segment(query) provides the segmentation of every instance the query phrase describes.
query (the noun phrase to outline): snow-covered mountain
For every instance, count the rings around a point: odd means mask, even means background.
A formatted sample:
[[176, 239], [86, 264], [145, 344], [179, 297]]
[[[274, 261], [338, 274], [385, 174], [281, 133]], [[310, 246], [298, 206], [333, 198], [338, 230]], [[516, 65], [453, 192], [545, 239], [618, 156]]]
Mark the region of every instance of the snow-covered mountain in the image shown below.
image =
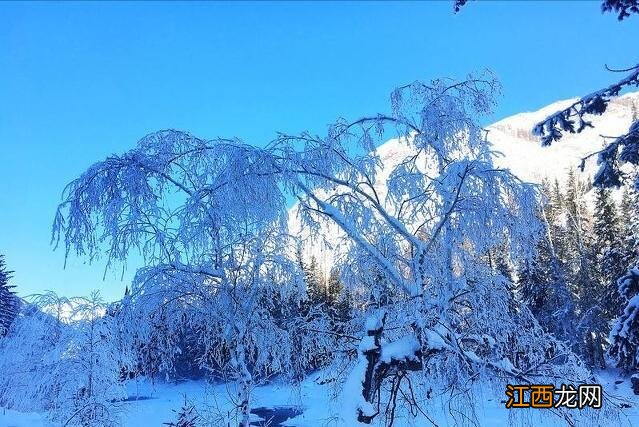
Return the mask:
[[[544, 178], [563, 180], [571, 167], [577, 169], [582, 158], [601, 149], [604, 141], [601, 135], [608, 136], [618, 136], [627, 132], [630, 125], [639, 114], [639, 92], [633, 92], [613, 100], [604, 115], [589, 117], [594, 127], [589, 128], [578, 134], [565, 133], [562, 139], [549, 147], [542, 147], [538, 139], [532, 133], [533, 126], [547, 116], [572, 104], [576, 99], [561, 101], [549, 105], [537, 111], [522, 113], [506, 118], [489, 126], [488, 138], [492, 143], [495, 150], [500, 152], [504, 155], [496, 158], [496, 165], [505, 168], [510, 168], [513, 173], [525, 181], [539, 183]], [[583, 179], [588, 181], [597, 170], [595, 155], [586, 164]]]
[[[583, 157], [600, 150], [603, 146], [604, 140], [603, 136], [618, 136], [627, 132], [630, 125], [639, 115], [639, 92], [632, 92], [611, 101], [604, 116], [590, 116], [593, 126], [578, 134], [564, 133], [563, 138], [549, 147], [542, 147], [538, 138], [532, 134], [533, 126], [549, 115], [574, 103], [577, 99], [558, 101], [536, 111], [520, 113], [501, 120], [487, 127], [489, 140], [496, 152], [495, 164], [502, 168], [508, 168], [521, 179], [528, 182], [539, 183], [545, 178], [562, 181], [570, 168], [577, 170]], [[408, 154], [408, 148], [395, 140], [391, 140], [377, 148], [384, 164], [384, 169], [390, 170]], [[597, 170], [596, 155], [587, 160], [582, 180], [589, 180]]]
[[[594, 127], [577, 134], [566, 133], [562, 139], [549, 147], [542, 147], [538, 139], [531, 133], [534, 125], [549, 115], [574, 103], [576, 99], [559, 101], [533, 112], [520, 113], [501, 120], [487, 127], [489, 140], [496, 152], [495, 164], [502, 168], [508, 168], [521, 179], [528, 182], [539, 183], [544, 179], [564, 181], [570, 168], [578, 170], [582, 158], [601, 149], [604, 142], [603, 136], [618, 136], [627, 132], [630, 125], [639, 115], [639, 92], [631, 92], [611, 101], [605, 114], [601, 116], [589, 117]], [[311, 240], [308, 231], [303, 229], [297, 216], [297, 204], [289, 212], [289, 227], [292, 234], [305, 238], [307, 242], [303, 255], [306, 259], [314, 256], [327, 276], [333, 264], [333, 258], [339, 250], [341, 231], [333, 224], [325, 224], [326, 229], [322, 236], [328, 236], [326, 241]], [[410, 148], [399, 140], [393, 139], [376, 148], [384, 166], [378, 175], [379, 187], [375, 189], [382, 195], [386, 193], [383, 183], [396, 165], [410, 154]], [[586, 166], [581, 178], [589, 182], [597, 169], [596, 155], [586, 161]]]

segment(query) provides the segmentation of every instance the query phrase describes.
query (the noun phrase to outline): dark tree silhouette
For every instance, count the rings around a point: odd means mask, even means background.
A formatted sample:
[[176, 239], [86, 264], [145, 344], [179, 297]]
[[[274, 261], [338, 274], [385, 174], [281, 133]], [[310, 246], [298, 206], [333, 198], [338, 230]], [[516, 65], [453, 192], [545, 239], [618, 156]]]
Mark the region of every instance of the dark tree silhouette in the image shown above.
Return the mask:
[[9, 284], [13, 272], [8, 270], [7, 270], [3, 255], [0, 255], [0, 337], [4, 336], [7, 332], [10, 326], [17, 314], [19, 306], [19, 300], [13, 290], [15, 286]]

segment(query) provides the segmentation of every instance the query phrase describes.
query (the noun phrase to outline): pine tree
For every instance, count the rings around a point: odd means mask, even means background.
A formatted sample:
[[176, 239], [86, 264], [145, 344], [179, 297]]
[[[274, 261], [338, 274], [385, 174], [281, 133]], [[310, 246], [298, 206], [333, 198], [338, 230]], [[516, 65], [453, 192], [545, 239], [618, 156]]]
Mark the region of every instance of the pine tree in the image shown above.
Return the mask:
[[534, 316], [544, 329], [562, 340], [570, 340], [574, 335], [573, 331], [575, 314], [574, 299], [566, 278], [565, 265], [560, 258], [558, 252], [558, 246], [563, 244], [563, 231], [559, 220], [562, 204], [562, 196], [556, 180], [552, 191], [546, 181], [542, 187], [542, 191], [547, 203], [541, 207], [539, 214], [545, 225], [544, 235], [537, 244], [535, 256], [520, 267], [517, 285], [520, 298], [529, 308]]
[[9, 284], [13, 272], [8, 270], [7, 270], [3, 255], [0, 255], [0, 337], [5, 335], [16, 316], [19, 308], [19, 300], [13, 291], [14, 286]]
[[[609, 353], [615, 362], [616, 366], [627, 372], [639, 370], [639, 269], [635, 267], [628, 270], [626, 274], [617, 280], [619, 298], [623, 302], [620, 306], [619, 316], [612, 325], [609, 339], [610, 343]], [[625, 265], [636, 265], [639, 245], [639, 219], [636, 213], [636, 208], [639, 204], [639, 195], [635, 186], [625, 186], [620, 209], [620, 215], [623, 231], [624, 261]], [[633, 183], [638, 181], [632, 179]]]
[[619, 293], [628, 300], [628, 302], [622, 314], [615, 322], [612, 328], [610, 336], [611, 347], [609, 353], [615, 361], [616, 366], [627, 372], [635, 371], [639, 369], [639, 268], [634, 267], [618, 280], [619, 289]]
[[[622, 198], [620, 206], [620, 220], [622, 227], [625, 265], [631, 265], [636, 263], [639, 252], [639, 216], [636, 212], [636, 207], [639, 206], [639, 192], [635, 189], [633, 185], [626, 185], [623, 189]], [[633, 178], [632, 182], [636, 181]]]
[[328, 281], [328, 299], [333, 326], [336, 330], [340, 329], [340, 323], [346, 322], [352, 318], [352, 297], [349, 290], [343, 285], [340, 279], [340, 273], [338, 269], [333, 269], [330, 273]]
[[604, 353], [605, 341], [610, 331], [609, 326], [611, 320], [617, 315], [621, 305], [621, 298], [617, 290], [616, 280], [624, 271], [624, 264], [622, 242], [620, 236], [620, 223], [616, 207], [609, 190], [597, 186], [595, 191], [594, 240], [593, 251], [596, 268], [596, 274], [591, 276], [589, 280], [579, 283], [579, 302], [580, 320], [578, 329], [581, 339], [581, 353], [590, 365], [596, 367], [605, 367]]
[[328, 297], [326, 283], [324, 276], [319, 267], [317, 260], [315, 256], [311, 256], [310, 262], [307, 264], [302, 262], [302, 267], [304, 274], [304, 280], [306, 285], [307, 299], [307, 303], [312, 307], [325, 307], [328, 303]]

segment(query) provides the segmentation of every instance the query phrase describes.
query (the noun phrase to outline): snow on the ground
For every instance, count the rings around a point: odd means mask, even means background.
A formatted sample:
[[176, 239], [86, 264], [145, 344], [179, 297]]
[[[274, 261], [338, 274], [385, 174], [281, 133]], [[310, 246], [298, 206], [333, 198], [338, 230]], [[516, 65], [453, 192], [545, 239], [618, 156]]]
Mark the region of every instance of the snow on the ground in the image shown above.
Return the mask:
[[51, 426], [54, 424], [47, 422], [44, 414], [34, 413], [24, 413], [4, 408], [0, 408], [0, 427], [36, 427]]
[[[134, 427], [149, 426], [159, 426], [176, 420], [176, 413], [185, 401], [194, 404], [200, 417], [198, 425], [224, 426], [223, 418], [234, 405], [229, 397], [234, 395], [233, 387], [226, 384], [211, 385], [203, 381], [188, 381], [175, 384], [160, 382], [154, 384], [146, 380], [129, 383], [129, 401], [120, 404], [122, 425]], [[432, 397], [424, 407], [431, 421], [441, 426], [468, 424], [465, 416], [474, 417], [480, 426], [527, 425], [562, 426], [567, 424], [543, 409], [525, 410], [505, 409], [504, 404], [506, 397], [501, 391], [478, 385], [473, 392], [475, 398], [473, 404], [462, 398], [450, 404], [448, 397]], [[310, 376], [296, 387], [276, 384], [259, 387], [254, 392], [252, 407], [296, 407], [304, 412], [284, 422], [280, 425], [301, 427], [342, 426], [350, 425], [340, 419], [340, 399], [333, 398], [335, 385], [317, 385], [318, 374]], [[615, 425], [638, 426], [639, 422], [638, 397], [632, 394], [630, 379], [626, 377], [619, 385], [615, 383], [621, 379], [615, 372], [606, 371], [596, 376], [608, 394], [618, 396], [619, 401], [632, 405]], [[0, 427], [48, 427], [57, 425], [48, 421], [43, 414], [17, 412], [0, 408]], [[400, 415], [395, 425], [400, 426], [433, 425], [424, 416], [413, 419]], [[252, 420], [257, 425], [266, 425], [256, 415]]]

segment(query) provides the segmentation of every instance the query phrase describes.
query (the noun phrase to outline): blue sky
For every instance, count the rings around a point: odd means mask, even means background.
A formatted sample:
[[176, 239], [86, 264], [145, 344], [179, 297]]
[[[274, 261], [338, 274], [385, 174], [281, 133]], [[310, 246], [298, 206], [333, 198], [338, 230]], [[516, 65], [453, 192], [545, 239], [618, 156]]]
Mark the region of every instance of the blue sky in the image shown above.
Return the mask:
[[21, 295], [52, 289], [69, 296], [86, 294], [96, 288], [108, 299], [118, 299], [133, 271], [131, 265], [120, 282], [120, 272], [109, 273], [103, 282], [104, 264], [85, 265], [84, 260], [71, 258], [63, 271], [63, 251], [53, 252], [49, 244], [51, 221], [63, 187], [93, 162], [132, 147], [139, 138], [152, 131], [167, 128], [185, 129], [201, 137], [237, 136], [259, 145], [269, 140], [277, 130], [321, 132], [337, 116], [352, 117], [387, 110], [389, 92], [398, 84], [441, 76], [462, 77], [473, 70], [492, 69], [502, 81], [503, 95], [495, 119], [591, 91], [619, 76], [605, 72], [604, 64], [626, 68], [638, 60], [625, 50], [639, 39], [639, 27], [636, 18], [619, 23], [613, 15], [601, 15], [598, 2], [471, 2], [457, 15], [452, 14], [452, 1], [433, 2], [277, 3], [0, 3], [0, 252], [5, 254]]

